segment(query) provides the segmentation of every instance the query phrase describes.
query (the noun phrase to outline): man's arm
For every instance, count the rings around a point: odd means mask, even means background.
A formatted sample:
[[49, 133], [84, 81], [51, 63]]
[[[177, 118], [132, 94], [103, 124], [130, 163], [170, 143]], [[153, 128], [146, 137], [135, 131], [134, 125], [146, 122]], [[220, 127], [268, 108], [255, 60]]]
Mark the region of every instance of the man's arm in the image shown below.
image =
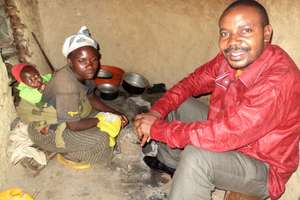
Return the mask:
[[149, 142], [150, 140], [150, 129], [153, 124], [156, 120], [161, 119], [161, 115], [157, 112], [153, 111], [150, 111], [150, 112], [137, 115], [134, 120], [134, 124], [133, 125], [137, 135], [138, 139], [140, 140], [141, 146], [144, 146], [146, 142]]
[[137, 115], [134, 122], [134, 127], [137, 135], [140, 140], [142, 146], [149, 140], [150, 136], [150, 129], [154, 122], [157, 120], [165, 118], [167, 114], [171, 111], [176, 109], [181, 103], [191, 96], [197, 96], [200, 94], [208, 93], [212, 91], [214, 87], [214, 81], [220, 66], [221, 66], [222, 55], [218, 54], [216, 57], [209, 62], [201, 66], [192, 73], [187, 77], [182, 80], [164, 94], [152, 107], [149, 113]]
[[194, 72], [190, 74], [175, 85], [166, 92], [159, 100], [155, 102], [150, 111], [155, 111], [161, 114], [162, 118], [166, 117], [169, 112], [178, 108], [181, 104], [183, 102], [188, 98], [192, 96], [198, 96], [204, 94], [210, 93], [213, 91], [215, 84], [215, 79], [220, 68], [222, 64], [223, 56], [222, 54], [218, 54], [216, 57], [207, 63], [197, 68]]
[[168, 122], [161, 120], [156, 120], [151, 128], [151, 138], [166, 143], [171, 147], [177, 147], [181, 148], [189, 144], [206, 149], [214, 151], [227, 151], [236, 149], [251, 143], [262, 137], [279, 124], [283, 118], [282, 107], [284, 107], [284, 102], [279, 91], [272, 86], [267, 86], [261, 83], [261, 87], [247, 93], [245, 95], [244, 101], [235, 107], [231, 109], [230, 113], [226, 113], [220, 117], [215, 119], [202, 122], [185, 123], [178, 121]]

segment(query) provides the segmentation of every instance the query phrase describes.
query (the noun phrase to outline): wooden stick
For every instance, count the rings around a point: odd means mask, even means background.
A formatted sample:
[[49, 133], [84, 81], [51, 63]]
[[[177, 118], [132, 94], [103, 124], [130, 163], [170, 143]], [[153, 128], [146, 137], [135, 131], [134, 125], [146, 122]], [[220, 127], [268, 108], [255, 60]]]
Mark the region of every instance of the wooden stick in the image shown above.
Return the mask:
[[37, 44], [40, 50], [48, 65], [51, 70], [52, 74], [55, 70], [55, 69], [48, 58], [40, 44], [36, 36], [33, 32], [31, 32], [33, 37]]

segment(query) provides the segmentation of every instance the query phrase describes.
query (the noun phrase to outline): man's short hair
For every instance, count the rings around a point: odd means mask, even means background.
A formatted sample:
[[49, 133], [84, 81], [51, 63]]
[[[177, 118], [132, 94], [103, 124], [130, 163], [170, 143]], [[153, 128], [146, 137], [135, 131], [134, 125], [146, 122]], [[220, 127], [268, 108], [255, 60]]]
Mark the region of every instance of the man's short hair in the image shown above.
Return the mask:
[[225, 9], [220, 18], [221, 19], [230, 11], [234, 8], [235, 8], [239, 6], [248, 6], [253, 8], [257, 10], [261, 17], [261, 21], [263, 26], [269, 25], [269, 18], [266, 9], [258, 2], [254, 0], [238, 0], [232, 3]]

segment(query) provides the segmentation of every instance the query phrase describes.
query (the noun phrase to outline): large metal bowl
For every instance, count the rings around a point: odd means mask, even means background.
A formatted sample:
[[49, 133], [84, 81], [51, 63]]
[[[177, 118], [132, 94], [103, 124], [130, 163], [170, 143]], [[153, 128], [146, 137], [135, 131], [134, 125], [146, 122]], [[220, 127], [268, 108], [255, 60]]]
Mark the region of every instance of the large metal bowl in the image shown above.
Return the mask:
[[113, 77], [113, 75], [111, 71], [103, 69], [100, 69], [97, 75], [98, 79], [99, 78], [109, 79]]
[[125, 90], [130, 93], [135, 94], [142, 94], [145, 90], [145, 89], [149, 87], [149, 81], [142, 75], [137, 73], [131, 72], [124, 74], [122, 85]]
[[100, 95], [102, 99], [107, 100], [112, 100], [118, 97], [119, 91], [119, 87], [115, 85], [108, 83], [105, 83], [97, 85], [98, 90], [100, 91]]

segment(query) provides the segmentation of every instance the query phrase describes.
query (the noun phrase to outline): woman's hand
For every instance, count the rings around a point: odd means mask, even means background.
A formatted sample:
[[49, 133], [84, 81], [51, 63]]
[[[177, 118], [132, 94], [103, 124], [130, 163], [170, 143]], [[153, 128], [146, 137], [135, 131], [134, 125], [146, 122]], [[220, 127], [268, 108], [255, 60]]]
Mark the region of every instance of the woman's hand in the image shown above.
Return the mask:
[[44, 127], [40, 130], [40, 132], [42, 135], [47, 135], [49, 130], [49, 126], [46, 126]]
[[127, 126], [129, 122], [129, 121], [126, 115], [122, 114], [120, 115], [121, 117], [122, 128]]

